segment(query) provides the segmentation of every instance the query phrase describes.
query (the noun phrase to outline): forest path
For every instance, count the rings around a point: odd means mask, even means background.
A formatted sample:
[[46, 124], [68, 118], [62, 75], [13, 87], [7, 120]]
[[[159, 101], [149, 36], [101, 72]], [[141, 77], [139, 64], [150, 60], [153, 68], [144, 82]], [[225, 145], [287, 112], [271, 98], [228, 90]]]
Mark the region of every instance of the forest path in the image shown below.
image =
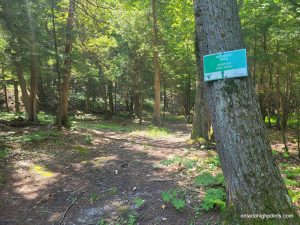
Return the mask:
[[[192, 209], [187, 207], [179, 211], [169, 206], [165, 207], [161, 197], [161, 192], [180, 187], [181, 183], [176, 176], [181, 173], [180, 165], [164, 167], [159, 162], [175, 155], [183, 157], [191, 146], [187, 143], [190, 133], [190, 126], [178, 121], [165, 123], [163, 132], [157, 130], [149, 132], [146, 126], [138, 130], [123, 128], [121, 124], [115, 129], [110, 130], [94, 129], [98, 122], [88, 122], [89, 126], [79, 127], [63, 134], [51, 136], [42, 141], [36, 140], [30, 143], [16, 144], [14, 152], [6, 163], [6, 171], [7, 183], [1, 192], [1, 202], [0, 224], [26, 224], [30, 225], [59, 224], [64, 216], [62, 224], [144, 224], [151, 225], [160, 224], [179, 225], [190, 224], [193, 218], [194, 213]], [[214, 212], [203, 215], [199, 224], [204, 224], [219, 215]], [[31, 128], [25, 128], [18, 133], [24, 134], [32, 132]], [[46, 128], [36, 128], [40, 133], [43, 129], [48, 132]]]

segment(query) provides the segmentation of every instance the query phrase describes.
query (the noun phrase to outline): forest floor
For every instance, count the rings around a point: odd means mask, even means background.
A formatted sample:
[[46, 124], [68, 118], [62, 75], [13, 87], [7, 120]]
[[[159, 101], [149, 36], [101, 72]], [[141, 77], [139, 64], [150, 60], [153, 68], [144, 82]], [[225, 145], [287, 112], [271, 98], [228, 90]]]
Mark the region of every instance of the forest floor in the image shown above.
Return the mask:
[[[73, 121], [71, 129], [58, 132], [52, 127], [46, 125], [33, 127], [15, 128], [4, 126], [0, 127], [0, 136], [4, 142], [0, 155], [0, 224], [24, 224], [33, 225], [56, 224], [114, 224], [167, 225], [211, 224], [219, 224], [225, 195], [222, 184], [218, 179], [221, 172], [219, 160], [212, 146], [207, 146], [190, 141], [191, 126], [186, 124], [183, 120], [167, 120], [162, 127], [155, 127], [147, 123], [140, 125], [124, 120], [105, 121], [93, 116], [88, 117], [84, 116]], [[271, 131], [271, 136], [274, 155], [278, 162], [294, 202], [299, 206], [300, 190], [300, 172], [299, 161], [296, 157], [296, 145], [292, 133], [288, 135], [288, 144], [291, 152], [289, 156], [283, 154], [278, 131]], [[213, 189], [214, 196], [205, 196], [209, 189]], [[208, 186], [213, 183], [214, 189]]]

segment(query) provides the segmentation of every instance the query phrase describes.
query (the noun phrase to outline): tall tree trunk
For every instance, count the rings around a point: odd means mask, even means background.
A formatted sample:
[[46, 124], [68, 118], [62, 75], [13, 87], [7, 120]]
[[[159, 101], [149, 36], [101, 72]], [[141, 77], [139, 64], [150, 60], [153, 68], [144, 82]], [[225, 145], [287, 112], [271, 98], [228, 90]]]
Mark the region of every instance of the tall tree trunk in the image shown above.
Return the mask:
[[284, 108], [283, 98], [284, 98], [280, 89], [280, 82], [279, 77], [280, 71], [278, 67], [276, 78], [276, 101], [277, 115], [277, 119], [276, 121], [278, 130], [280, 130], [283, 144], [284, 144], [284, 148], [285, 152], [288, 152], [288, 148], [286, 140], [285, 128], [283, 126], [283, 118], [281, 115], [284, 110], [283, 108]]
[[[7, 87], [6, 82], [3, 76], [3, 87], [4, 91], [5, 105], [7, 113], [9, 110], [8, 102]], [[4, 77], [4, 74], [3, 75]]]
[[[299, 224], [299, 218], [291, 206], [291, 202], [282, 178], [273, 158], [270, 144], [267, 137], [256, 94], [250, 78], [237, 78], [206, 82], [205, 84], [205, 95], [208, 105], [213, 125], [217, 148], [226, 182], [227, 202], [227, 210], [228, 216], [226, 221], [229, 224]], [[225, 0], [221, 1], [203, 0], [195, 0], [195, 9], [199, 50], [201, 60], [204, 55], [220, 52], [244, 48], [238, 11], [237, 0]], [[271, 219], [267, 221], [258, 219], [244, 219], [240, 217], [245, 214], [292, 214], [294, 218], [288, 219]], [[203, 71], [201, 70], [201, 76], [203, 76]]]
[[155, 91], [155, 99], [154, 112], [153, 123], [159, 125], [161, 124], [160, 109], [160, 90], [161, 92], [160, 83], [160, 67], [159, 60], [158, 41], [158, 34], [157, 15], [157, 0], [152, 0], [152, 10], [153, 30], [153, 56], [155, 75], [154, 89]]
[[129, 93], [130, 92], [126, 91], [125, 106], [126, 104], [126, 111], [130, 111], [129, 106], [130, 108], [129, 103]]
[[[253, 58], [253, 69], [252, 74], [254, 86], [256, 86], [256, 59], [257, 45], [257, 41], [256, 37], [254, 43]], [[256, 31], [256, 26], [255, 29]]]
[[163, 78], [163, 82], [162, 80], [163, 84], [163, 117], [165, 117], [165, 114], [168, 106], [167, 105], [167, 100], [166, 85], [166, 79], [165, 77], [166, 75], [165, 72], [162, 78]]
[[18, 82], [15, 80], [13, 80], [14, 89], [14, 93], [15, 107], [15, 112], [18, 113], [20, 112], [20, 106], [19, 97]]
[[52, 0], [51, 7], [52, 18], [53, 36], [54, 45], [55, 55], [55, 61], [56, 59], [55, 67], [57, 75], [57, 84], [58, 98], [58, 102], [57, 121], [57, 129], [60, 130], [62, 129], [62, 113], [61, 109], [62, 103], [61, 79], [60, 66], [60, 61], [58, 49], [58, 45], [56, 29], [55, 16], [54, 7], [55, 3], [54, 0]]
[[113, 115], [114, 113], [114, 108], [113, 93], [113, 83], [110, 79], [108, 82], [108, 94], [109, 102], [110, 114]]
[[114, 87], [114, 113], [117, 114], [117, 83], [115, 80]]
[[102, 68], [100, 67], [98, 71], [99, 81], [101, 88], [101, 96], [104, 101], [104, 105], [106, 117], [109, 117], [108, 112], [108, 104], [107, 97], [106, 84], [106, 80], [104, 76]]
[[29, 106], [30, 106], [29, 110], [28, 121], [36, 123], [37, 121], [37, 100], [36, 95], [37, 97], [37, 60], [35, 56], [33, 54], [31, 57], [30, 74], [31, 74], [30, 79], [30, 93]]
[[191, 104], [190, 100], [191, 86], [191, 75], [189, 74], [187, 78], [186, 84], [187, 82], [186, 89], [187, 87], [186, 92], [186, 114], [187, 122], [190, 123], [190, 114]]
[[86, 94], [85, 107], [85, 113], [88, 114], [91, 112], [90, 101], [90, 96], [91, 92], [90, 87], [90, 82], [88, 81], [86, 85], [86, 92], [85, 90]]
[[68, 106], [69, 90], [71, 74], [72, 60], [72, 55], [71, 57], [72, 51], [73, 39], [73, 31], [75, 23], [75, 0], [69, 0], [69, 6], [68, 17], [66, 27], [66, 37], [65, 54], [65, 58], [62, 73], [62, 83], [60, 92], [61, 96], [61, 101], [60, 110], [59, 110], [61, 114], [61, 123], [64, 127], [68, 125]]
[[24, 77], [23, 68], [21, 63], [16, 61], [15, 56], [13, 56], [13, 62], [15, 66], [16, 70], [17, 77], [19, 82], [22, 95], [22, 99], [24, 104], [27, 115], [29, 115], [29, 108], [30, 110], [29, 101], [29, 97], [27, 89], [26, 81]]
[[298, 98], [297, 103], [297, 142], [298, 154], [298, 158], [300, 158], [300, 101]]
[[143, 98], [141, 93], [137, 92], [135, 94], [134, 92], [133, 99], [133, 107], [135, 115], [137, 116], [139, 120], [139, 124], [143, 123], [142, 122], [143, 117], [142, 113], [143, 109]]
[[195, 106], [193, 118], [192, 132], [191, 137], [192, 139], [196, 139], [200, 137], [207, 141], [209, 140], [209, 130], [210, 126], [207, 105], [204, 98], [204, 80], [201, 72], [203, 69], [203, 62], [200, 57], [199, 52], [199, 48], [197, 39], [198, 31], [196, 34], [195, 55], [196, 53], [196, 89]]
[[291, 87], [293, 80], [293, 73], [291, 72], [289, 72], [286, 77], [285, 90], [285, 92], [283, 102], [282, 114], [283, 112], [282, 119], [282, 126], [285, 130], [287, 125], [290, 109], [289, 105], [290, 99]]

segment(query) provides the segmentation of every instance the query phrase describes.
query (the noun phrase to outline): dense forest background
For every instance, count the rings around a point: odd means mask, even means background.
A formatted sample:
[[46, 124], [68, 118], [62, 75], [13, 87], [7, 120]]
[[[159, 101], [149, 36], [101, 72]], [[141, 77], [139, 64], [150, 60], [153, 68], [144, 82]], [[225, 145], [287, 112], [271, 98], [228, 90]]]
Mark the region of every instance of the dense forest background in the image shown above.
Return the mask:
[[[215, 2], [207, 3], [208, 9], [217, 12], [210, 24], [206, 19], [213, 14], [200, 13], [206, 0], [42, 0], [0, 0], [0, 196], [5, 196], [0, 201], [0, 222], [7, 222], [34, 221], [38, 224], [62, 223], [68, 220], [74, 224], [137, 224], [203, 224], [219, 224], [229, 201], [235, 199], [235, 210], [241, 206], [258, 209], [256, 199], [262, 199], [256, 193], [270, 193], [273, 202], [262, 201], [260, 210], [275, 210], [292, 214], [296, 218], [289, 224], [297, 224], [296, 217], [300, 204], [300, 141], [299, 118], [300, 96], [300, 3], [295, 0], [224, 0], [229, 10], [219, 9]], [[216, 40], [221, 50], [235, 48], [223, 41], [230, 35], [221, 32], [232, 25], [236, 27], [236, 43], [243, 42], [247, 50], [249, 78], [258, 98], [259, 106], [251, 111], [249, 105], [255, 105], [256, 98], [245, 79], [230, 79], [239, 86], [216, 86], [203, 81], [202, 61], [203, 53], [200, 49], [205, 41]], [[223, 117], [228, 121], [217, 121], [219, 114], [208, 100], [214, 100], [217, 106], [221, 98], [210, 98], [209, 94], [223, 94], [225, 108]], [[233, 193], [229, 182], [231, 177], [239, 177], [237, 190], [253, 185], [258, 188], [244, 196]], [[214, 23], [220, 37], [203, 31]], [[268, 134], [267, 138], [259, 116], [254, 116], [258, 107]], [[236, 136], [228, 135], [228, 140], [220, 139], [222, 133], [230, 134], [230, 128]], [[295, 207], [286, 202], [286, 189]], [[229, 16], [236, 10], [241, 20]], [[223, 129], [222, 125], [232, 122], [234, 126]], [[264, 180], [262, 173], [267, 174], [270, 185]], [[236, 103], [242, 108], [228, 109]], [[23, 212], [26, 208], [32, 208], [29, 215]], [[228, 23], [221, 27], [222, 16]], [[235, 144], [231, 153], [228, 143]], [[238, 167], [243, 171], [241, 176], [236, 172]], [[226, 95], [235, 97], [227, 101]], [[239, 97], [250, 93], [247, 98]], [[239, 32], [239, 21], [241, 26], [241, 36]], [[208, 52], [216, 50], [207, 48]]]
[[[154, 69], [159, 66], [161, 83], [162, 111], [184, 116], [191, 120], [190, 116], [195, 108], [196, 76], [195, 41], [193, 1], [157, 1], [157, 45], [154, 49], [151, 2], [131, 1], [52, 1], [1, 1], [1, 81], [4, 88], [14, 88], [14, 93], [18, 93], [21, 87], [22, 99], [22, 110], [30, 111], [30, 104], [36, 104], [37, 111], [56, 114], [59, 102], [59, 83], [62, 83], [62, 98], [69, 93], [69, 113], [74, 114], [76, 110], [88, 113], [106, 113], [108, 118], [113, 114], [140, 108], [135, 106], [139, 101], [150, 108], [154, 98]], [[247, 46], [249, 68], [260, 102], [263, 118], [267, 117], [270, 125], [275, 119], [277, 128], [286, 127], [289, 116], [295, 117], [299, 95], [299, 5], [292, 1], [240, 1], [239, 6], [244, 38]], [[7, 102], [2, 95], [2, 100], [7, 110], [20, 111], [20, 98], [16, 97]], [[153, 50], [158, 52], [159, 64], [153, 64]], [[38, 100], [32, 99], [35, 92]], [[70, 9], [74, 15], [69, 14]]]

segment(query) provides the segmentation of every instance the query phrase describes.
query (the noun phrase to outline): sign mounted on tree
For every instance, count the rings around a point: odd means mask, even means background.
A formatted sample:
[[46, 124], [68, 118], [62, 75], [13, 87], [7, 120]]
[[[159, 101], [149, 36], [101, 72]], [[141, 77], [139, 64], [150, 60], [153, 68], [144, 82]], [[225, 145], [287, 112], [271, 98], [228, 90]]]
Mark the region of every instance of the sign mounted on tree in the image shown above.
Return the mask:
[[206, 55], [203, 57], [204, 69], [204, 81], [209, 81], [229, 78], [246, 77], [248, 76], [247, 62], [246, 49], [240, 49], [238, 50], [230, 51]]

